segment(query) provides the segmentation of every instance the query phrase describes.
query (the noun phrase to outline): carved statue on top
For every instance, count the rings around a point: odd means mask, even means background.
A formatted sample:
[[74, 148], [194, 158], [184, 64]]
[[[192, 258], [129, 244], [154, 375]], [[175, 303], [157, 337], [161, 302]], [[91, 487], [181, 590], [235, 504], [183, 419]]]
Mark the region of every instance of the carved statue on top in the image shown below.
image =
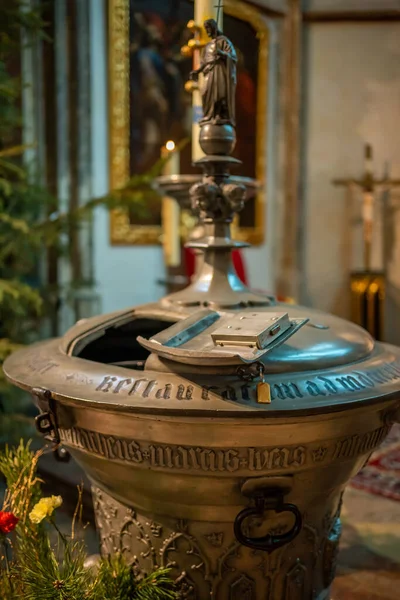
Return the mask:
[[218, 28], [217, 22], [212, 18], [204, 22], [204, 27], [211, 40], [204, 48], [200, 68], [191, 72], [190, 76], [192, 80], [197, 80], [200, 73], [204, 74], [204, 79], [201, 91], [203, 111], [203, 117], [200, 124], [212, 123], [217, 124], [229, 124], [235, 127], [235, 109], [236, 75], [237, 55], [232, 43]]

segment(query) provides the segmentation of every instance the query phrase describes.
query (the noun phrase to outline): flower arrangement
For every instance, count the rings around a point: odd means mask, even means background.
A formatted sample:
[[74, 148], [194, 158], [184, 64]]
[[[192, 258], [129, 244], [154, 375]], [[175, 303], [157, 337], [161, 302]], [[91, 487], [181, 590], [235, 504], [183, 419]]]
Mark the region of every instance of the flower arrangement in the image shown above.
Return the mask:
[[[62, 504], [61, 496], [42, 497], [41, 482], [37, 475], [37, 465], [41, 452], [35, 453], [30, 450], [30, 445], [21, 441], [18, 447], [0, 452], [0, 471], [4, 476], [7, 486], [0, 515], [0, 600], [173, 600], [178, 597], [167, 569], [161, 568], [152, 573], [139, 575], [122, 554], [102, 558], [97, 565], [87, 566], [85, 541], [76, 535], [76, 522], [80, 513], [82, 490], [79, 489], [78, 502], [69, 536], [62, 533], [56, 522], [56, 511]], [[56, 543], [51, 543], [55, 533]]]

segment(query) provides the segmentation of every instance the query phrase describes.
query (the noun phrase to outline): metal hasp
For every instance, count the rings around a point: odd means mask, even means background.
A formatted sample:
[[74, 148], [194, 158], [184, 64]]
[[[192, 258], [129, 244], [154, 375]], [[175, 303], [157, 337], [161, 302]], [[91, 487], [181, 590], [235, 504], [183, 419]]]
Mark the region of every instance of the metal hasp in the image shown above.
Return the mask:
[[235, 315], [225, 324], [217, 328], [211, 335], [215, 345], [222, 346], [244, 346], [261, 350], [265, 349], [274, 339], [277, 339], [292, 326], [287, 313], [272, 313], [267, 316], [262, 313], [253, 313], [249, 315]]
[[228, 365], [258, 362], [267, 354], [285, 342], [308, 322], [308, 318], [289, 318], [287, 313], [265, 313], [242, 312], [238, 313], [231, 311], [219, 312], [208, 309], [204, 309], [194, 312], [188, 317], [171, 326], [148, 340], [139, 335], [138, 341], [143, 347], [158, 356], [180, 363], [191, 364], [200, 367], [211, 365]]
[[6, 378], [31, 393], [42, 414], [37, 425], [52, 444], [62, 444], [85, 471], [92, 482], [95, 514], [103, 556], [121, 550], [140, 575], [150, 572], [157, 566], [170, 567], [181, 597], [190, 600], [329, 600], [339, 542], [341, 499], [345, 487], [400, 417], [400, 348], [375, 342], [365, 330], [340, 318], [309, 308], [280, 304], [273, 298], [254, 292], [240, 284], [232, 265], [231, 250], [242, 245], [231, 241], [230, 223], [257, 184], [230, 175], [230, 169], [239, 163], [230, 156], [235, 142], [233, 103], [230, 97], [234, 58], [232, 46], [223, 34], [211, 28], [212, 44], [203, 58], [210, 70], [204, 101], [210, 102], [199, 138], [206, 156], [197, 163], [203, 170], [203, 177], [183, 176], [158, 179], [159, 188], [177, 193], [182, 203], [188, 203], [185, 193], [190, 189], [190, 203], [204, 224], [205, 236], [190, 245], [198, 251], [197, 277], [187, 289], [153, 303], [80, 321], [61, 338], [18, 350], [5, 361]]

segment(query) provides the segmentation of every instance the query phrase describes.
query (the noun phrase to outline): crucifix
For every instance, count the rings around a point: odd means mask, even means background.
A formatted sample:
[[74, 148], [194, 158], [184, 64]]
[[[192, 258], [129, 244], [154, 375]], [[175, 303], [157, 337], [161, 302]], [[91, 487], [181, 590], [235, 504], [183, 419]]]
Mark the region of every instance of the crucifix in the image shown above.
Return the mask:
[[362, 198], [363, 248], [364, 265], [362, 271], [351, 273], [351, 310], [352, 320], [367, 329], [376, 339], [380, 339], [383, 334], [383, 324], [385, 289], [385, 271], [377, 271], [372, 269], [373, 218], [377, 193], [387, 193], [392, 189], [400, 186], [400, 180], [390, 179], [386, 173], [382, 179], [374, 178], [372, 166], [373, 152], [370, 144], [366, 144], [364, 152], [364, 175], [359, 179], [337, 179], [333, 180], [334, 185], [346, 187], [350, 192], [361, 191]]
[[216, 5], [213, 7], [217, 9], [216, 18], [216, 20], [219, 25], [220, 21], [219, 22], [221, 8], [223, 8], [223, 0], [219, 0], [217, 5]]

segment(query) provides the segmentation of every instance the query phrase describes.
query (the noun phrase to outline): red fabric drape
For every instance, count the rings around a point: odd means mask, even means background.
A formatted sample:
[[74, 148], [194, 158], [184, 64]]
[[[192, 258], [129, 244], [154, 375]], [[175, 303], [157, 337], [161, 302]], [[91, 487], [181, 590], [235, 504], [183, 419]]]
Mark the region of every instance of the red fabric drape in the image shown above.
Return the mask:
[[[232, 251], [232, 258], [234, 267], [240, 280], [247, 286], [247, 276], [243, 259], [241, 253], [237, 250]], [[189, 279], [194, 275], [195, 267], [195, 252], [190, 248], [185, 248], [185, 256], [186, 274]]]

